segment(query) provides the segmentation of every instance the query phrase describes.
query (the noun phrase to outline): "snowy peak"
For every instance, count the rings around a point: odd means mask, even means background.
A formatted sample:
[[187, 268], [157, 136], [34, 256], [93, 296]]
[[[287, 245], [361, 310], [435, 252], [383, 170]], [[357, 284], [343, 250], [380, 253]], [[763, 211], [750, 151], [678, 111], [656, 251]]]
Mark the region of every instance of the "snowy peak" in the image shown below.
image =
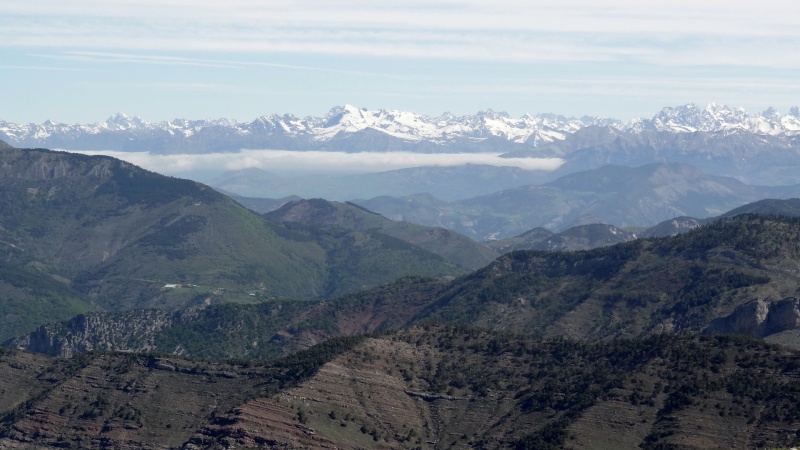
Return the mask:
[[[360, 108], [350, 105], [333, 107], [325, 116], [300, 118], [290, 114], [261, 116], [248, 123], [225, 119], [211, 120], [176, 119], [168, 122], [153, 123], [121, 113], [111, 116], [104, 122], [83, 125], [77, 124], [69, 125], [48, 120], [41, 124], [17, 124], [0, 121], [0, 138], [18, 146], [47, 146], [80, 149], [81, 142], [93, 135], [96, 145], [107, 141], [112, 146], [115, 138], [129, 142], [167, 136], [176, 139], [199, 139], [203, 136], [221, 139], [233, 136], [251, 139], [240, 144], [244, 146], [263, 145], [289, 145], [293, 148], [315, 148], [330, 142], [367, 132], [367, 136], [385, 135], [411, 145], [429, 142], [438, 146], [485, 142], [486, 147], [504, 141], [511, 145], [522, 145], [533, 147], [560, 140], [584, 128], [595, 126], [636, 134], [651, 131], [681, 133], [692, 132], [733, 133], [743, 131], [761, 135], [800, 135], [800, 108], [794, 107], [785, 116], [771, 107], [762, 113], [748, 114], [745, 110], [712, 103], [703, 108], [693, 104], [662, 108], [652, 119], [635, 119], [625, 122], [610, 118], [586, 116], [578, 118], [549, 114], [526, 114], [516, 119], [505, 112], [486, 109], [473, 115], [457, 116], [447, 112], [435, 118], [408, 111]], [[197, 143], [188, 142], [174, 147], [190, 148]]]
[[664, 108], [649, 121], [631, 122], [626, 126], [626, 131], [639, 132], [644, 129], [649, 128], [660, 131], [681, 132], [715, 132], [735, 130], [741, 130], [764, 135], [794, 134], [800, 130], [797, 126], [800, 120], [795, 113], [799, 112], [796, 107], [791, 109], [789, 115], [783, 116], [774, 108], [770, 108], [760, 114], [749, 115], [744, 109], [711, 103], [702, 109], [693, 104]]
[[395, 110], [369, 110], [365, 108], [359, 108], [349, 105], [333, 108], [318, 127], [314, 127], [310, 132], [315, 135], [315, 140], [326, 140], [338, 135], [357, 133], [364, 130], [371, 129], [405, 140], [414, 141], [429, 139], [436, 139], [442, 136], [441, 126], [437, 126], [434, 120], [419, 114]]
[[138, 116], [130, 117], [123, 113], [119, 113], [108, 118], [104, 124], [107, 129], [115, 131], [138, 130], [142, 130], [147, 129], [151, 125]]

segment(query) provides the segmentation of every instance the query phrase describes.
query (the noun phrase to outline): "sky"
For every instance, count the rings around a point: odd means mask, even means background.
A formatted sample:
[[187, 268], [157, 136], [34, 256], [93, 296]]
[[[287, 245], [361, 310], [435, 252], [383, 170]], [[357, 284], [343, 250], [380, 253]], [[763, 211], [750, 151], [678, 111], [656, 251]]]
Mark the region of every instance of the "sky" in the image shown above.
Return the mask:
[[247, 121], [269, 113], [322, 116], [334, 106], [348, 104], [371, 109], [399, 109], [437, 116], [446, 111], [460, 116], [491, 108], [518, 117], [526, 113], [555, 113], [570, 116], [594, 115], [618, 118], [651, 117], [663, 107], [694, 103], [702, 106], [711, 102], [741, 107], [754, 114], [772, 106], [785, 113], [800, 100], [800, 1], [690, 0], [561, 0], [548, 2], [525, 0], [404, 0], [396, 3], [359, 0], [121, 0], [107, 1], [69, 0], [0, 1], [0, 120], [19, 123], [40, 123], [46, 120], [68, 123], [95, 123], [121, 111], [153, 122], [176, 119], [226, 118]]

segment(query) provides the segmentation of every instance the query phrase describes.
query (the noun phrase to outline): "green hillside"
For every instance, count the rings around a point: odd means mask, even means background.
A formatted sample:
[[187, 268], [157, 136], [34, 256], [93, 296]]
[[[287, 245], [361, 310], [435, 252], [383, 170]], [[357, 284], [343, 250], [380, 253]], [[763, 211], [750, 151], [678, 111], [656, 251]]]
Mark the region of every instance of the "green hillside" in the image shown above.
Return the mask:
[[202, 293], [165, 291], [162, 286], [172, 283], [191, 284], [206, 289], [224, 288], [236, 291], [261, 290], [270, 295], [316, 296], [321, 294], [326, 278], [324, 251], [313, 243], [290, 241], [282, 238], [263, 220], [212, 189], [194, 182], [161, 176], [111, 158], [86, 156], [38, 150], [9, 150], [2, 153], [0, 206], [4, 212], [1, 223], [8, 241], [23, 250], [11, 260], [28, 265], [34, 264], [46, 272], [71, 281], [74, 288], [99, 307], [117, 309], [149, 306], [182, 307], [194, 303]]
[[39, 271], [34, 267], [21, 266], [7, 261], [0, 261], [0, 339], [6, 339], [13, 336], [18, 336], [31, 332], [39, 325], [64, 319], [94, 309], [82, 296], [67, 284]]
[[[0, 297], [1, 340], [32, 330], [34, 324], [65, 319], [88, 309], [121, 310], [152, 307], [176, 309], [218, 302], [252, 302], [275, 297], [317, 298], [356, 291], [409, 275], [440, 276], [461, 274], [467, 270], [417, 245], [370, 230], [339, 230], [270, 222], [210, 188], [195, 182], [162, 176], [112, 158], [39, 150], [5, 149], [0, 154], [0, 253], [6, 283], [14, 279], [30, 282], [21, 292]], [[42, 310], [41, 314], [24, 312]]]

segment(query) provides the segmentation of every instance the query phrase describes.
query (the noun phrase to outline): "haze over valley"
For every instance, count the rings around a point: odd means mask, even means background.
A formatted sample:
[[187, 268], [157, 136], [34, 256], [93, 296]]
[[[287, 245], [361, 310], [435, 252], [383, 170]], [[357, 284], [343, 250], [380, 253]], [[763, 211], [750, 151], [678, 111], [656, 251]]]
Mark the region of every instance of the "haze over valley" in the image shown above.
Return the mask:
[[[789, 198], [798, 196], [800, 113], [795, 106], [785, 115], [772, 109], [753, 114], [727, 106], [711, 104], [703, 108], [691, 104], [664, 108], [650, 119], [569, 118], [550, 114], [526, 115], [518, 119], [488, 109], [475, 115], [429, 117], [411, 112], [335, 107], [326, 116], [299, 118], [288, 114], [263, 116], [251, 122], [182, 120], [154, 123], [121, 115], [90, 125], [68, 125], [49, 122], [41, 125], [0, 124], [0, 131], [15, 145], [51, 147], [92, 154], [108, 154], [165, 174], [190, 177], [235, 196], [263, 214], [293, 196], [355, 202], [392, 219], [451, 229], [479, 241], [508, 238], [541, 226], [557, 233], [577, 224], [603, 223], [624, 227], [648, 227], [677, 216], [710, 217], [763, 198]], [[242, 197], [270, 199], [269, 209], [259, 205]], [[115, 148], [111, 151], [96, 150], [106, 146]]]

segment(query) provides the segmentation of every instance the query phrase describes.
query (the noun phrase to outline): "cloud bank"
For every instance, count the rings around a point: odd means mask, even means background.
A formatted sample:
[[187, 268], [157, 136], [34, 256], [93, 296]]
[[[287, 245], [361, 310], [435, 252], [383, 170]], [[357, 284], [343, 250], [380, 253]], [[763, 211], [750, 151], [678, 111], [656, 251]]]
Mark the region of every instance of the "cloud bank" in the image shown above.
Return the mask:
[[459, 166], [469, 164], [514, 167], [530, 170], [553, 171], [565, 162], [559, 158], [502, 158], [499, 153], [446, 153], [424, 154], [408, 152], [363, 152], [355, 153], [311, 151], [259, 150], [246, 149], [235, 153], [183, 154], [162, 155], [145, 152], [94, 151], [72, 151], [89, 155], [107, 155], [126, 161], [149, 170], [167, 175], [179, 176], [195, 172], [218, 172], [240, 170], [254, 168], [277, 173], [308, 173], [341, 174], [377, 172], [421, 166]]

